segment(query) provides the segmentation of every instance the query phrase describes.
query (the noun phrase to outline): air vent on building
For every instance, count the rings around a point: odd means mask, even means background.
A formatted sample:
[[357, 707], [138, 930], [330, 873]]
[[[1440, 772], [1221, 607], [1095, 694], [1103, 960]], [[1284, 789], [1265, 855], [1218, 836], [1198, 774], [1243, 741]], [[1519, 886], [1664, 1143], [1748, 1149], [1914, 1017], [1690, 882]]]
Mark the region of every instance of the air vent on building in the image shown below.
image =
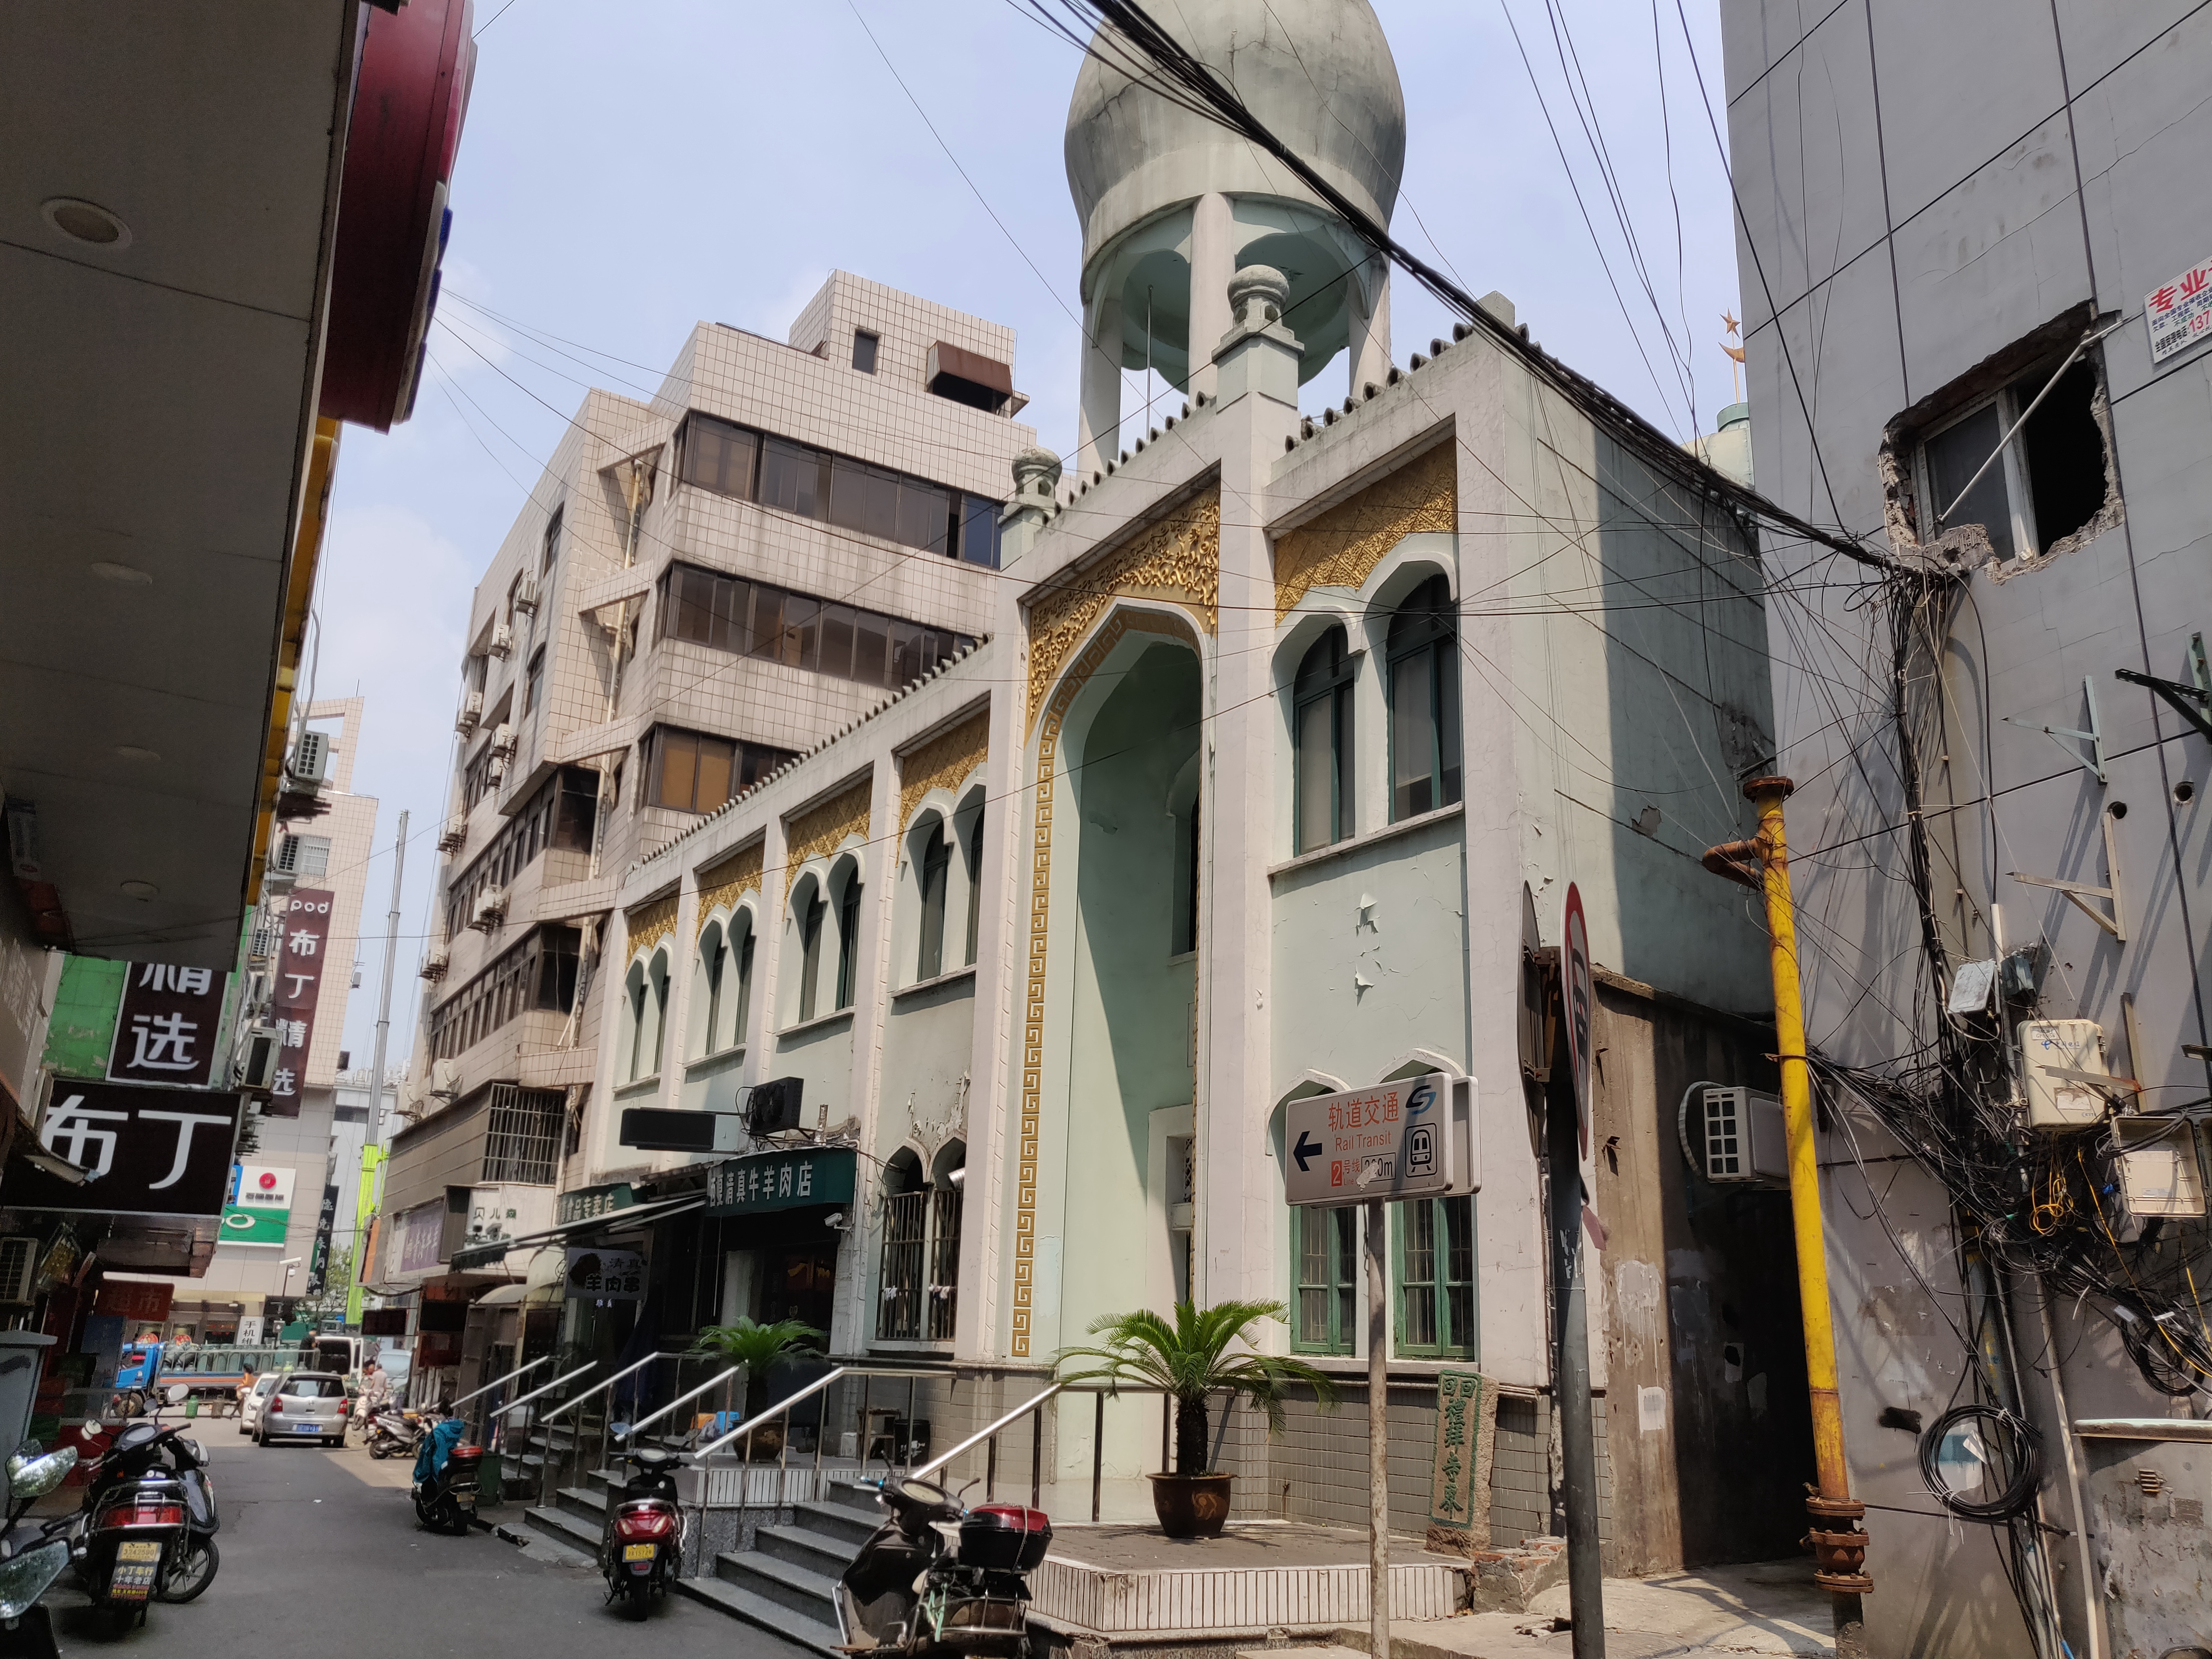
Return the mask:
[[467, 833], [467, 817], [465, 812], [455, 812], [446, 821], [438, 842], [439, 851], [448, 853], [457, 851], [465, 843]]
[[494, 626], [488, 647], [489, 654], [504, 659], [511, 654], [514, 642], [513, 629], [507, 623], [501, 623]]
[[33, 1236], [20, 1235], [0, 1237], [0, 1304], [24, 1305], [33, 1302], [36, 1268], [40, 1254], [40, 1240]]
[[465, 693], [456, 717], [456, 729], [465, 736], [473, 732], [482, 720], [485, 696], [481, 690], [471, 690]]
[[1789, 1177], [1787, 1141], [1783, 1109], [1778, 1099], [1741, 1087], [1709, 1086], [1702, 1091], [1698, 1114], [1703, 1127], [1705, 1172], [1708, 1179], [1717, 1183], [1756, 1183], [1787, 1186]]

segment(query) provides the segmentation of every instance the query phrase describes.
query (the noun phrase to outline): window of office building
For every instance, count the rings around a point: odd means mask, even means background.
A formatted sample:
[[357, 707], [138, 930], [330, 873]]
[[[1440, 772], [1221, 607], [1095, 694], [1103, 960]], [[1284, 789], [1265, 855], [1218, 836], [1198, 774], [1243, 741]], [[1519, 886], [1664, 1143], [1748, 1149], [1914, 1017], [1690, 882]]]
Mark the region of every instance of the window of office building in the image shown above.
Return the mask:
[[426, 1024], [428, 1048], [433, 1058], [453, 1059], [505, 1026], [511, 1019], [530, 1010], [568, 1013], [574, 1006], [580, 943], [579, 929], [550, 924], [536, 929], [430, 1011]]
[[1996, 559], [2004, 562], [2049, 552], [2056, 544], [2083, 530], [2106, 508], [2108, 493], [2106, 450], [2096, 409], [2100, 382], [2094, 363], [2084, 358], [2055, 374], [2045, 365], [1952, 414], [1921, 441], [1917, 465], [1923, 542], [1970, 525], [1984, 530]]
[[716, 649], [886, 689], [896, 689], [928, 672], [973, 641], [972, 637], [842, 604], [827, 603], [774, 586], [674, 563], [659, 580], [657, 611], [659, 637], [685, 640]]
[[641, 744], [645, 784], [642, 804], [697, 813], [712, 811], [792, 757], [791, 752], [730, 738], [660, 726], [650, 732]]
[[872, 374], [877, 371], [879, 336], [869, 331], [856, 331], [854, 337], [853, 366], [856, 370]]

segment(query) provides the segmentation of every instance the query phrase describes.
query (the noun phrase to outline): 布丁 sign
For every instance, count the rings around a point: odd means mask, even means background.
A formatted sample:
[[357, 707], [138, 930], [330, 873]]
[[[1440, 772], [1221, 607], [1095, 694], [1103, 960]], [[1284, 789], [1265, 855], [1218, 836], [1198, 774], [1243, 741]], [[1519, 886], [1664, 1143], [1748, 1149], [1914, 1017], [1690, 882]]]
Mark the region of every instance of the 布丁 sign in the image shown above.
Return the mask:
[[1370, 1200], [1383, 1200], [1473, 1192], [1479, 1184], [1474, 1145], [1474, 1082], [1436, 1073], [1360, 1089], [1294, 1099], [1285, 1109], [1284, 1174], [1286, 1201], [1292, 1206], [1334, 1206]]
[[274, 973], [273, 1022], [282, 1034], [279, 1063], [272, 1079], [267, 1111], [273, 1115], [296, 1117], [301, 1111], [301, 1093], [305, 1085], [320, 982], [326, 966], [327, 947], [336, 896], [327, 890], [300, 889], [287, 900], [274, 900], [281, 934]]
[[2154, 366], [2212, 336], [2212, 259], [2207, 259], [2154, 289], [2145, 297], [2144, 313], [2148, 331], [2152, 362]]
[[216, 1217], [225, 1206], [240, 1114], [240, 1097], [212, 1091], [57, 1079], [39, 1133], [46, 1152], [84, 1171], [84, 1182], [73, 1184], [20, 1161], [11, 1165], [0, 1194], [0, 1206], [50, 1211]]
[[848, 1204], [854, 1198], [856, 1155], [852, 1148], [804, 1148], [728, 1159], [708, 1171], [706, 1214], [712, 1217], [738, 1216], [806, 1206]]

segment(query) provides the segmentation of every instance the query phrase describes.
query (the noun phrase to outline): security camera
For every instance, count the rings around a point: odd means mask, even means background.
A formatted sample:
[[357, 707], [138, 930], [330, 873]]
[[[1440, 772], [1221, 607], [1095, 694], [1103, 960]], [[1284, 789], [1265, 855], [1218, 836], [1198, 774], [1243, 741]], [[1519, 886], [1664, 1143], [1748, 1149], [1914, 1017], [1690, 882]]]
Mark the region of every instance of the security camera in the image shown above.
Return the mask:
[[843, 1211], [836, 1211], [832, 1212], [824, 1218], [824, 1224], [833, 1230], [842, 1231], [849, 1226], [849, 1220], [847, 1212]]

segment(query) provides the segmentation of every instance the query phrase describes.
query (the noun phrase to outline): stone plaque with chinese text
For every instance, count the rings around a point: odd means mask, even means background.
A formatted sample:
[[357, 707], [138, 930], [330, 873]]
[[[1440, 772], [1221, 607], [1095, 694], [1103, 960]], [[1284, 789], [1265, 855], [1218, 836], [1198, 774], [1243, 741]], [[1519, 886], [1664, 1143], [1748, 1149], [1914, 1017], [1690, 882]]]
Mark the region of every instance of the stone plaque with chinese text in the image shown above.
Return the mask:
[[1490, 1381], [1477, 1371], [1444, 1370], [1437, 1378], [1437, 1413], [1432, 1464], [1427, 1547], [1433, 1551], [1456, 1554], [1489, 1547], [1490, 1476], [1495, 1431], [1495, 1395]]

